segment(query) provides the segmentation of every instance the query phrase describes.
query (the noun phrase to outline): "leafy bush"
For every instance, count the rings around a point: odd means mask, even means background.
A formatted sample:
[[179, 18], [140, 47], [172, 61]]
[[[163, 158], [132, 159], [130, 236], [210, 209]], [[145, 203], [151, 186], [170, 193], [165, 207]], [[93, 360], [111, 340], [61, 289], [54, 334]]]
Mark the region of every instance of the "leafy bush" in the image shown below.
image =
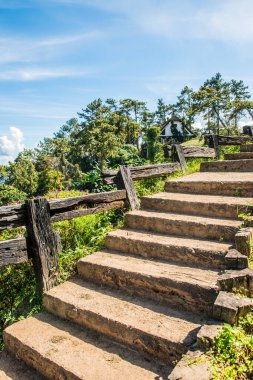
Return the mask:
[[144, 160], [140, 157], [138, 149], [133, 145], [129, 144], [125, 144], [122, 148], [118, 149], [114, 156], [110, 157], [108, 160], [109, 167], [116, 167], [116, 168], [121, 165], [138, 166], [140, 166], [144, 164]]
[[19, 190], [12, 186], [8, 185], [1, 185], [0, 183], [0, 206], [2, 206], [15, 203], [23, 203], [27, 197], [27, 194]]
[[113, 189], [114, 187], [110, 185], [106, 185], [103, 183], [103, 179], [101, 175], [101, 170], [96, 166], [94, 169], [84, 174], [83, 178], [81, 180], [77, 181], [73, 184], [74, 189], [79, 190], [93, 192], [97, 193], [105, 191], [109, 191]]
[[213, 348], [210, 354], [211, 356], [213, 371], [213, 380], [244, 380], [253, 378], [253, 336], [251, 335], [253, 331], [253, 313], [249, 313], [248, 316], [240, 321], [238, 326], [232, 326], [225, 324], [222, 331], [215, 340]]
[[0, 349], [3, 342], [2, 339], [2, 330], [8, 325], [17, 320], [22, 319], [34, 312], [40, 310], [40, 305], [38, 297], [36, 293], [35, 278], [33, 268], [31, 262], [26, 262], [13, 266], [9, 266], [0, 269], [0, 297], [1, 301], [0, 316]]

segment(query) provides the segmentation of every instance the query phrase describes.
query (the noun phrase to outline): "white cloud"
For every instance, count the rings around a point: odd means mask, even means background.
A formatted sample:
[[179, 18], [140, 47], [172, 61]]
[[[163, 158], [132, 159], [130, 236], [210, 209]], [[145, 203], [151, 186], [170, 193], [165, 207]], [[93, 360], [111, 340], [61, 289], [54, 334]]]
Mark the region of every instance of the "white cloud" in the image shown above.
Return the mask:
[[9, 134], [7, 135], [0, 136], [0, 157], [1, 161], [5, 161], [13, 159], [18, 153], [24, 149], [23, 139], [24, 141], [23, 132], [18, 128], [14, 127], [10, 127], [9, 130]]
[[87, 70], [76, 68], [66, 68], [48, 69], [34, 68], [36, 69], [30, 68], [25, 69], [8, 70], [0, 72], [0, 81], [14, 80], [25, 81], [30, 81], [46, 79], [54, 78], [69, 77], [78, 77], [91, 75], [94, 71], [87, 69]]
[[76, 3], [93, 6], [113, 13], [122, 15], [134, 25], [144, 32], [170, 38], [178, 37], [186, 39], [190, 38], [223, 40], [229, 42], [247, 42], [253, 40], [252, 16], [253, 10], [253, 0], [207, 0], [197, 4], [191, 0], [172, 1], [164, 0], [127, 0], [57, 0], [53, 1], [68, 3], [71, 4]]

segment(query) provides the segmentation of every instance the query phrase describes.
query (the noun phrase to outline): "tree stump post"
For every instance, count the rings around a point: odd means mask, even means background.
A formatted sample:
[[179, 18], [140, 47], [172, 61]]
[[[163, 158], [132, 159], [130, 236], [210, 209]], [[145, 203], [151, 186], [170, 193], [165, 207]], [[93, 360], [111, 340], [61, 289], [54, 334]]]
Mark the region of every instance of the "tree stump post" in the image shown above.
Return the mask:
[[36, 277], [37, 287], [40, 295], [42, 295], [44, 291], [51, 289], [58, 281], [60, 273], [58, 259], [58, 254], [61, 250], [60, 234], [54, 232], [52, 229], [50, 217], [50, 209], [49, 202], [44, 198], [37, 198], [39, 199], [26, 200], [26, 215], [27, 243], [28, 256], [32, 259]]
[[177, 157], [180, 164], [183, 172], [186, 173], [187, 171], [187, 165], [184, 154], [183, 149], [181, 145], [177, 145], [176, 143], [175, 148]]
[[215, 151], [216, 157], [218, 161], [220, 159], [220, 155], [219, 144], [218, 136], [217, 134], [213, 134], [212, 137], [212, 144]]
[[125, 189], [126, 191], [127, 202], [132, 210], [140, 209], [139, 208], [139, 203], [136, 191], [135, 190], [134, 184], [129, 167], [125, 166], [120, 166], [120, 169], [117, 175], [116, 182], [118, 190], [119, 189]]

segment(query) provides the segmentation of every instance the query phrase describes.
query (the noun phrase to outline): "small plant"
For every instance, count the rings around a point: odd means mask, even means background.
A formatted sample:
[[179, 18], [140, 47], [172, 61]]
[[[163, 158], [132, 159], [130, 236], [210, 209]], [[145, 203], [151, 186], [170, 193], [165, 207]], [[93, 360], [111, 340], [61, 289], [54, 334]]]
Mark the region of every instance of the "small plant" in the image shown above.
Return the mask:
[[222, 330], [215, 340], [212, 349], [208, 354], [211, 361], [213, 374], [212, 379], [215, 380], [244, 380], [253, 378], [253, 335], [252, 337], [253, 329], [253, 313], [251, 312], [244, 318], [240, 320], [238, 326], [232, 326], [228, 324], [225, 324]]
[[251, 212], [246, 212], [248, 213], [242, 213], [238, 214], [238, 218], [243, 220], [243, 222], [242, 227], [247, 227], [252, 226], [253, 217], [252, 216]]

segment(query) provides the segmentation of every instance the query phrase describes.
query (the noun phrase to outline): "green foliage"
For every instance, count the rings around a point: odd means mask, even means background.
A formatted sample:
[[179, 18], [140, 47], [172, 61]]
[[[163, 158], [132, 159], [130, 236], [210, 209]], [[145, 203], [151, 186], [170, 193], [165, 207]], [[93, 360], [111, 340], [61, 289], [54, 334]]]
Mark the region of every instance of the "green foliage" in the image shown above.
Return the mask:
[[8, 170], [8, 178], [7, 183], [15, 187], [19, 190], [25, 193], [29, 196], [35, 195], [38, 185], [38, 174], [35, 167], [33, 161], [29, 158], [21, 156], [16, 159], [16, 162], [10, 164]]
[[81, 196], [86, 194], [86, 192], [78, 190], [73, 189], [69, 190], [65, 189], [60, 191], [58, 189], [55, 191], [50, 191], [46, 194], [45, 195], [46, 198], [50, 200], [53, 199], [59, 199], [72, 197]]
[[26, 317], [32, 313], [39, 310], [40, 306], [38, 298], [36, 294], [35, 280], [33, 268], [30, 262], [6, 267], [0, 269], [0, 297], [1, 301], [0, 316], [0, 349], [2, 344], [2, 335], [1, 333], [4, 328], [15, 321]]
[[2, 206], [15, 203], [23, 203], [27, 197], [27, 194], [23, 192], [12, 186], [8, 185], [1, 185], [0, 183], [0, 206]]
[[63, 250], [59, 257], [61, 270], [61, 277], [63, 281], [75, 272], [77, 260], [101, 248], [105, 237], [108, 232], [123, 225], [123, 214], [121, 210], [116, 210], [103, 213], [95, 214], [73, 219], [73, 220], [56, 223], [54, 227], [60, 233], [63, 249]]
[[138, 166], [139, 166], [143, 165], [144, 161], [140, 156], [138, 149], [133, 145], [129, 144], [125, 144], [122, 148], [118, 149], [114, 156], [108, 158], [109, 167], [116, 168], [121, 165]]
[[225, 324], [221, 332], [215, 340], [212, 350], [209, 354], [211, 358], [213, 371], [213, 380], [241, 380], [252, 379], [253, 375], [253, 336], [251, 335], [253, 331], [253, 315], [251, 312], [246, 318], [240, 321], [238, 326], [232, 326]]
[[148, 158], [151, 162], [152, 163], [159, 162], [163, 161], [163, 148], [161, 143], [159, 142], [160, 138], [160, 127], [156, 126], [151, 126], [146, 129], [145, 134], [145, 139], [147, 143]]
[[102, 178], [100, 169], [96, 166], [94, 169], [86, 173], [82, 178], [82, 179], [74, 183], [73, 185], [75, 189], [80, 190], [98, 193], [98, 192], [109, 191], [115, 188], [111, 185], [105, 185], [103, 182], [103, 178]]

